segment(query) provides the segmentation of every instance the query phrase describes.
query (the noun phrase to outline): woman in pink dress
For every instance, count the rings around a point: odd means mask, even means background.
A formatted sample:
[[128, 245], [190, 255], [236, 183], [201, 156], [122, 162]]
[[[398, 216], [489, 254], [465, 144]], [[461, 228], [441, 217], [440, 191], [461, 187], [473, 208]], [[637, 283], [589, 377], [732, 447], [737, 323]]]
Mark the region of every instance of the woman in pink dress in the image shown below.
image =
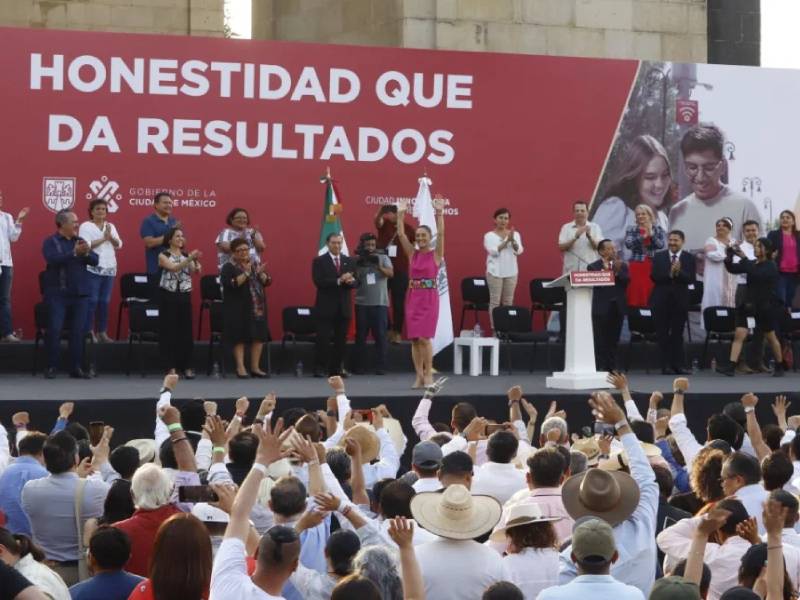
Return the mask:
[[[398, 238], [403, 250], [409, 258], [409, 284], [405, 305], [405, 338], [412, 340], [412, 355], [416, 376], [413, 388], [419, 388], [433, 383], [432, 370], [433, 351], [432, 346], [432, 339], [435, 335], [439, 310], [438, 275], [444, 252], [444, 224], [443, 217], [444, 201], [438, 194], [434, 203], [438, 233], [434, 248], [431, 229], [423, 225], [417, 228], [415, 234], [416, 250], [414, 245], [405, 234], [403, 228], [398, 228]], [[407, 207], [407, 201], [402, 201], [398, 206], [398, 222], [402, 223]]]

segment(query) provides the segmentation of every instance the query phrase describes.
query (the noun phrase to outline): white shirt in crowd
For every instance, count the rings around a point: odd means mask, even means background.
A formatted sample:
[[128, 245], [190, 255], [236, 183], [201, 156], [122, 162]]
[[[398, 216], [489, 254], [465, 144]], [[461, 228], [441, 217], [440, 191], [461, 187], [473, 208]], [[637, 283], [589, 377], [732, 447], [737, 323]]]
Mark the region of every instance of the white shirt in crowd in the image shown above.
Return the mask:
[[645, 596], [638, 588], [622, 583], [610, 575], [580, 575], [567, 584], [548, 588], [544, 590], [537, 596], [537, 600], [593, 600], [597, 599], [630, 600], [644, 600]]
[[52, 600], [71, 600], [71, 596], [67, 587], [61, 577], [46, 565], [35, 560], [32, 555], [28, 554], [20, 559], [14, 566], [15, 569], [43, 592], [46, 596]]
[[501, 504], [505, 504], [516, 492], [527, 489], [526, 476], [525, 471], [516, 468], [513, 463], [504, 463], [488, 462], [475, 469], [470, 492], [474, 495], [488, 495], [497, 499]]
[[503, 569], [504, 579], [513, 583], [522, 591], [526, 600], [534, 600], [543, 589], [558, 584], [559, 553], [553, 548], [525, 548], [522, 552], [506, 555], [503, 559]]
[[[408, 520], [414, 524], [414, 530], [412, 536], [412, 544], [416, 547], [441, 539], [440, 537], [428, 531], [417, 524], [412, 518]], [[389, 520], [383, 519], [377, 523], [377, 533], [380, 537], [381, 544], [398, 550], [397, 544], [391, 538], [389, 534]], [[362, 540], [362, 545], [365, 545]]]
[[283, 597], [270, 595], [255, 585], [247, 574], [246, 559], [246, 549], [243, 541], [237, 538], [225, 538], [221, 544], [214, 560], [211, 579], [209, 600], [229, 600], [235, 598], [239, 600], [279, 600]]
[[434, 492], [440, 490], [442, 487], [441, 483], [437, 477], [425, 477], [417, 480], [412, 486], [416, 493], [427, 492]]
[[[585, 234], [582, 234], [568, 250], [562, 252], [563, 256], [563, 273], [568, 273], [575, 270], [585, 270], [588, 265], [598, 259], [599, 255]], [[573, 240], [575, 236], [577, 225], [573, 221], [563, 225], [559, 234], [558, 243], [563, 244]], [[602, 232], [600, 226], [594, 223], [587, 221], [586, 225], [589, 227], [590, 234], [595, 244], [599, 243], [602, 239]]]
[[[111, 276], [116, 275], [117, 265], [114, 245], [109, 241], [105, 241], [94, 248], [93, 250], [98, 256], [99, 260], [97, 266], [87, 266], [87, 270], [98, 275], [106, 275]], [[79, 230], [79, 237], [90, 243], [104, 238], [104, 230], [99, 228], [93, 221], [88, 221], [81, 224]], [[110, 223], [107, 223], [110, 228], [112, 238], [117, 240], [121, 249], [122, 242], [114, 225]]]
[[[704, 561], [708, 566], [712, 574], [708, 596], [708, 600], [718, 600], [723, 593], [730, 588], [738, 585], [738, 571], [741, 564], [741, 558], [751, 546], [750, 542], [738, 536], [729, 537], [722, 545], [708, 541], [705, 551]], [[702, 517], [696, 517], [689, 519], [684, 519], [660, 532], [656, 539], [659, 548], [665, 553], [664, 566], [664, 571], [672, 570], [676, 564], [688, 555], [694, 533]]]
[[426, 598], [438, 600], [463, 600], [469, 598], [476, 598], [490, 585], [504, 579], [503, 560], [497, 552], [472, 540], [452, 540], [444, 538], [415, 547], [416, 557], [421, 568], [425, 586]]
[[518, 275], [518, 271], [517, 256], [523, 253], [523, 248], [520, 234], [516, 231], [513, 232], [513, 238], [517, 245], [517, 250], [510, 244], [498, 252], [499, 246], [506, 240], [493, 231], [490, 231], [484, 235], [484, 247], [487, 253], [487, 260], [486, 267], [487, 273], [497, 278], [513, 277]]
[[16, 224], [13, 216], [7, 212], [0, 211], [0, 267], [13, 267], [10, 243], [18, 241], [22, 231], [22, 226]]
[[758, 524], [759, 534], [763, 534], [766, 532], [763, 522], [763, 508], [764, 502], [768, 499], [769, 494], [760, 483], [743, 486], [734, 494], [735, 498], [741, 502], [747, 511], [749, 516], [755, 517]]

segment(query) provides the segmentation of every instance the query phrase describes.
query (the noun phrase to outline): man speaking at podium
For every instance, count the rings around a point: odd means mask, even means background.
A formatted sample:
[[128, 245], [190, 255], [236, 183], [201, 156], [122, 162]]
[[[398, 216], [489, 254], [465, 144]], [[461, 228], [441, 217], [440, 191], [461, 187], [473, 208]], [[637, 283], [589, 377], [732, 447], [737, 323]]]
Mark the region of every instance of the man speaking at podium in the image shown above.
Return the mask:
[[598, 243], [599, 260], [593, 262], [586, 267], [588, 271], [610, 271], [614, 273], [615, 282], [613, 286], [600, 286], [593, 288], [592, 309], [592, 317], [594, 334], [596, 363], [598, 371], [612, 371], [617, 370], [616, 351], [625, 314], [627, 310], [626, 289], [630, 280], [627, 264], [616, 257], [616, 249], [613, 242], [608, 239], [603, 239]]

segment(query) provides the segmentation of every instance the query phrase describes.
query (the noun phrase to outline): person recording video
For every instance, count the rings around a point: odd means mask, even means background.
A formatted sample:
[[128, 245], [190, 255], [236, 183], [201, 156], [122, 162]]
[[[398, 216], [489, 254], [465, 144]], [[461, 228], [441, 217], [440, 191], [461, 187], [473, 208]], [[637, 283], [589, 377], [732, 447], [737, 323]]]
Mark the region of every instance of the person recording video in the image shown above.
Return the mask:
[[357, 278], [359, 283], [356, 292], [355, 300], [356, 322], [356, 336], [354, 366], [354, 373], [364, 373], [366, 368], [365, 361], [366, 339], [370, 330], [375, 343], [375, 374], [380, 375], [385, 373], [387, 346], [388, 316], [388, 292], [387, 279], [393, 277], [393, 267], [390, 259], [384, 252], [377, 249], [377, 237], [371, 233], [363, 233], [360, 238], [356, 251]]

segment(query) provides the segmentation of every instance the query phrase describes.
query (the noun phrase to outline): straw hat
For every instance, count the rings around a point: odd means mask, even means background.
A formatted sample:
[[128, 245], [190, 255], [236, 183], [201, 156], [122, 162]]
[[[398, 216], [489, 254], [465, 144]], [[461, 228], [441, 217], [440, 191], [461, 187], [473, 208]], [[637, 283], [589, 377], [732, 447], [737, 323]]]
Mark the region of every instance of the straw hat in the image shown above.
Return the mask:
[[151, 439], [142, 438], [140, 439], [133, 439], [127, 442], [125, 445], [135, 448], [139, 454], [139, 461], [141, 465], [151, 462], [154, 460], [156, 452], [156, 445], [155, 440]]
[[640, 492], [638, 486], [633, 478], [623, 471], [609, 471], [595, 468], [571, 477], [562, 485], [562, 498], [564, 506], [570, 516], [575, 520], [585, 516], [593, 516], [601, 518], [613, 526], [625, 520], [633, 513], [639, 502]]
[[573, 443], [571, 449], [583, 453], [587, 458], [587, 466], [592, 467], [597, 465], [599, 460], [600, 450], [598, 442], [593, 436], [589, 438], [583, 438], [579, 439]]
[[346, 439], [353, 439], [358, 442], [361, 448], [363, 464], [367, 464], [374, 460], [378, 457], [380, 448], [380, 441], [373, 427], [368, 424], [362, 423], [354, 426], [347, 430], [340, 440], [338, 446], [344, 448]]
[[561, 516], [548, 516], [549, 509], [546, 505], [536, 502], [534, 497], [529, 497], [524, 500], [514, 504], [504, 510], [500, 522], [498, 523], [490, 537], [490, 541], [503, 543], [505, 540], [505, 535], [507, 530], [518, 526], [542, 522], [550, 522], [560, 520]]
[[432, 533], [448, 539], [459, 540], [474, 539], [491, 531], [499, 521], [502, 511], [500, 503], [494, 497], [481, 495], [472, 495], [464, 485], [454, 484], [449, 486], [442, 492], [428, 492], [418, 493], [412, 498], [410, 508], [414, 518], [420, 526]]
[[[599, 461], [598, 468], [610, 471], [615, 471], [624, 468], [628, 468], [630, 463], [628, 455], [624, 450], [619, 452], [612, 453], [609, 458]], [[651, 464], [663, 464], [666, 462], [663, 458], [661, 449], [656, 445], [644, 442], [639, 442], [646, 457]]]

